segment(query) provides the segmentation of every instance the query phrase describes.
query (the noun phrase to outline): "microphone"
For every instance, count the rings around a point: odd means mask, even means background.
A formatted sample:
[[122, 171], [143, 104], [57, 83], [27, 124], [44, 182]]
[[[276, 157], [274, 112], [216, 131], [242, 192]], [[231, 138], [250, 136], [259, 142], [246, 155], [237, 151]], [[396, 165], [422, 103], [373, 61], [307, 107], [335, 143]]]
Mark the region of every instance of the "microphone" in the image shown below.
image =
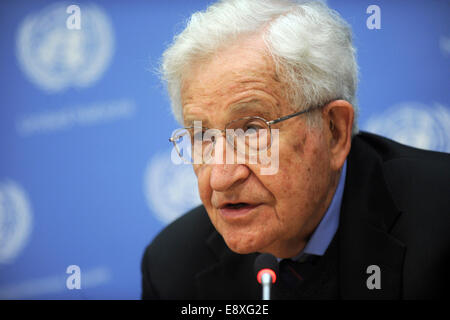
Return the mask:
[[273, 255], [266, 253], [261, 254], [255, 259], [254, 268], [257, 280], [262, 286], [262, 300], [270, 300], [270, 294], [271, 284], [276, 282], [278, 271], [278, 261]]

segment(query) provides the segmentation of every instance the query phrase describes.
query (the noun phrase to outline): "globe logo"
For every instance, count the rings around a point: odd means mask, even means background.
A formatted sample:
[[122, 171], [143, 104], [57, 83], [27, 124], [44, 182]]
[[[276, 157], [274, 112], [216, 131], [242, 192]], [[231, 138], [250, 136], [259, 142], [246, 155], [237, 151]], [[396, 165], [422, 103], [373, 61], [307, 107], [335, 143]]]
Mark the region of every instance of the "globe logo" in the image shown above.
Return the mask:
[[25, 246], [31, 232], [32, 226], [32, 217], [29, 202], [25, 192], [19, 185], [11, 181], [0, 182], [0, 263], [11, 263]]
[[60, 91], [69, 87], [88, 87], [97, 81], [105, 71], [111, 60], [114, 44], [114, 39], [111, 24], [107, 16], [96, 4], [82, 4], [81, 9], [81, 28], [77, 30], [71, 30], [66, 27], [66, 19], [70, 16], [66, 13], [67, 3], [56, 3], [26, 17], [22, 22], [18, 29], [16, 45], [16, 52], [19, 63], [23, 71], [30, 80], [42, 89], [50, 93]]
[[170, 155], [163, 153], [154, 156], [149, 163], [144, 174], [144, 193], [149, 207], [155, 215], [158, 220], [166, 224], [169, 223], [187, 211], [201, 204], [201, 202], [198, 191], [197, 180], [191, 165], [177, 165], [170, 161]]
[[388, 109], [380, 115], [370, 118], [367, 122], [365, 128], [368, 131], [388, 137], [398, 142], [422, 149], [445, 152], [450, 152], [450, 109], [442, 105], [438, 104], [430, 106], [415, 102], [408, 102], [396, 105]]

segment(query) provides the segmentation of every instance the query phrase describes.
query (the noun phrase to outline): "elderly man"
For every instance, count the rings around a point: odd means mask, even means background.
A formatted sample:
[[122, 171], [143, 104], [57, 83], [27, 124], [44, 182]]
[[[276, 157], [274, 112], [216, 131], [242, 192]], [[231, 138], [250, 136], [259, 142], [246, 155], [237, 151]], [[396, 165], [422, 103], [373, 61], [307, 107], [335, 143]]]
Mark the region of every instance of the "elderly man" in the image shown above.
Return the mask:
[[[300, 3], [278, 0], [233, 0], [219, 2], [192, 16], [185, 30], [178, 35], [163, 56], [162, 71], [171, 98], [174, 115], [184, 128], [174, 134], [171, 139], [183, 159], [192, 161], [203, 205], [189, 212], [163, 230], [148, 247], [142, 261], [143, 299], [260, 299], [260, 289], [253, 272], [255, 257], [261, 253], [270, 253], [279, 260], [280, 276], [273, 289], [272, 297], [276, 299], [362, 299], [435, 298], [444, 294], [448, 280], [450, 239], [449, 190], [450, 172], [448, 155], [410, 148], [381, 137], [358, 131], [356, 97], [357, 67], [350, 29], [338, 14], [319, 2]], [[252, 154], [264, 153], [277, 157], [275, 168], [261, 157], [251, 160]], [[240, 129], [245, 132], [240, 150], [235, 143]], [[183, 150], [181, 139], [193, 149], [198, 142], [201, 151]], [[236, 158], [237, 154], [244, 154], [244, 161], [225, 161]], [[205, 138], [210, 128], [219, 133]], [[262, 171], [270, 165], [274, 171]]]

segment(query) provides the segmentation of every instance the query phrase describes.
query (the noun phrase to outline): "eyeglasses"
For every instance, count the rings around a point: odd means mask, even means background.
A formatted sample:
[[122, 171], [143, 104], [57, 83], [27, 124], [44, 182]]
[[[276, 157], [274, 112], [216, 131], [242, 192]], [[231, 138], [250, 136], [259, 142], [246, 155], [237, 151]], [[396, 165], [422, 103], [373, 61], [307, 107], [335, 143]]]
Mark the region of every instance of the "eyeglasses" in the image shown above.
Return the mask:
[[225, 135], [226, 142], [241, 154], [254, 155], [269, 148], [272, 144], [272, 125], [276, 124], [294, 117], [302, 115], [320, 108], [318, 107], [310, 107], [310, 108], [281, 117], [270, 121], [258, 116], [252, 116], [240, 118], [232, 121], [227, 124], [223, 130], [206, 128], [201, 126], [196, 126], [194, 120], [194, 126], [187, 127], [175, 130], [169, 141], [173, 143], [175, 149], [178, 155], [185, 163], [196, 164], [208, 163], [204, 159], [209, 159], [212, 151], [216, 143], [220, 137]]

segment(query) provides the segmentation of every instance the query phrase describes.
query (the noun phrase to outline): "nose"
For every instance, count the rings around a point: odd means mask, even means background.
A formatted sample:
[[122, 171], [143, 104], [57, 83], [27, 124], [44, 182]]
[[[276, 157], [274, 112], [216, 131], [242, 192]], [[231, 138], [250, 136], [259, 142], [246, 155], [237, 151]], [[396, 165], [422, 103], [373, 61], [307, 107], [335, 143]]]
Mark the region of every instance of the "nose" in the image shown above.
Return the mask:
[[229, 189], [234, 185], [246, 180], [250, 174], [250, 170], [246, 165], [240, 164], [213, 164], [211, 169], [210, 182], [210, 186], [214, 191], [223, 192]]
[[234, 185], [245, 180], [250, 174], [250, 170], [246, 165], [227, 162], [227, 155], [234, 156], [235, 151], [233, 149], [228, 143], [226, 137], [222, 134], [215, 137], [213, 152], [214, 161], [211, 162], [210, 186], [215, 191], [222, 192], [228, 190]]

